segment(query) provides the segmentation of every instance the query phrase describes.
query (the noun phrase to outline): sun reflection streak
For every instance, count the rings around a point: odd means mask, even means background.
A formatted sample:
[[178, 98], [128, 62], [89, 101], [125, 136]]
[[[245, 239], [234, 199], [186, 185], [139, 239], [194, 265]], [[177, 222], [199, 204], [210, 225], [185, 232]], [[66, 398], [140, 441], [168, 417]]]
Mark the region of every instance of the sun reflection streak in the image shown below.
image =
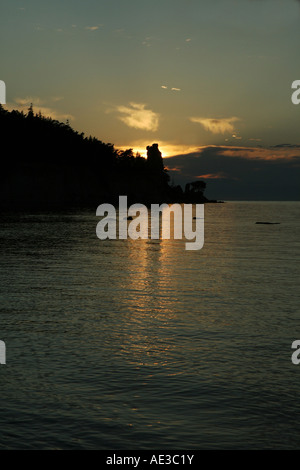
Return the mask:
[[[122, 343], [122, 356], [138, 369], [146, 366], [151, 368], [170, 367], [170, 361], [174, 363], [174, 356], [173, 352], [176, 348], [172, 338], [172, 333], [178, 322], [178, 310], [175, 305], [178, 301], [174, 287], [174, 283], [180, 282], [173, 261], [174, 250], [184, 250], [184, 240], [161, 239], [155, 240], [149, 239], [129, 240], [127, 242], [127, 255], [134, 269], [129, 269], [122, 288], [126, 294], [121, 301], [126, 304], [126, 310], [130, 312], [130, 316], [127, 320]], [[150, 231], [150, 219], [148, 225]]]

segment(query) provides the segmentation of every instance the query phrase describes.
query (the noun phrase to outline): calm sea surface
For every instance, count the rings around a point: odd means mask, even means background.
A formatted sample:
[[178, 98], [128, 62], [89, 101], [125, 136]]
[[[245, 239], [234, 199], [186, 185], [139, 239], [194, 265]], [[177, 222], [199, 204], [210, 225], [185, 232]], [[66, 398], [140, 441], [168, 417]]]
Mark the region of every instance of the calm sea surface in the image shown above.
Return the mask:
[[[300, 272], [299, 202], [229, 202], [205, 205], [205, 244], [201, 251], [186, 251], [182, 240], [98, 240], [95, 230], [98, 220], [94, 212], [55, 214], [2, 215], [0, 227], [0, 339], [6, 343], [7, 365], [0, 365], [0, 449], [85, 449], [126, 450], [175, 449], [297, 449], [300, 445], [300, 367], [291, 363], [291, 343], [300, 337], [299, 286]], [[277, 225], [256, 225], [256, 221], [281, 222]]]

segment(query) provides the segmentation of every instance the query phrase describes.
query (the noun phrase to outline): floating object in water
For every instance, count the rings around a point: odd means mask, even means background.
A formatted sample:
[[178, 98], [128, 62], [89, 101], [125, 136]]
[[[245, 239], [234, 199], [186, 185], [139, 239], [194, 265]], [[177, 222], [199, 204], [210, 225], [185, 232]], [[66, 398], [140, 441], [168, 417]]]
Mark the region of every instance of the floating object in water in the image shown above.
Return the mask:
[[278, 222], [256, 222], [256, 224], [264, 224], [268, 225], [281, 224]]

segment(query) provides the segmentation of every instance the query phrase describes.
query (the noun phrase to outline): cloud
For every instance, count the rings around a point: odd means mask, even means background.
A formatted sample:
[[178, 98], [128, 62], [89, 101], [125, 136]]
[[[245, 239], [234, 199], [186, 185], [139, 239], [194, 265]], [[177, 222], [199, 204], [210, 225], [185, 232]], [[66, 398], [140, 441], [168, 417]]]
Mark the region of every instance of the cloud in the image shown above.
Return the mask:
[[[182, 90], [179, 88], [173, 87], [172, 86], [171, 91], [178, 91], [178, 92]], [[161, 88], [167, 90], [168, 88], [168, 86], [164, 85], [162, 85]]]
[[129, 106], [119, 106], [115, 109], [122, 115], [118, 118], [128, 126], [137, 129], [151, 131], [155, 131], [158, 129], [159, 121], [159, 115], [150, 109], [146, 109], [146, 105], [139, 103], [130, 103]]
[[153, 42], [153, 41], [157, 42], [157, 38], [151, 36], [147, 36], [149, 37], [146, 37], [144, 41], [143, 40], [142, 45], [146, 46], [147, 47], [151, 47], [151, 46]]
[[282, 160], [286, 161], [292, 161], [295, 157], [299, 159], [300, 153], [300, 145], [291, 145], [284, 144], [268, 147], [229, 147], [231, 146], [218, 147], [220, 151], [223, 155], [228, 157], [243, 158], [249, 160], [274, 161], [278, 161]]
[[205, 129], [206, 130], [215, 134], [223, 134], [227, 132], [231, 132], [230, 133], [234, 132], [234, 128], [233, 123], [239, 121], [239, 118], [235, 117], [217, 119], [215, 118], [207, 118], [195, 117], [191, 117], [190, 120], [192, 122], [201, 124]]
[[52, 96], [52, 101], [56, 102], [60, 101], [64, 99], [64, 97], [60, 96], [54, 96], [53, 98]]
[[242, 137], [235, 134], [233, 134], [232, 137], [233, 139], [240, 140], [242, 139]]
[[100, 26], [98, 25], [96, 26], [86, 26], [85, 29], [90, 31], [94, 31], [98, 30]]
[[196, 178], [201, 179], [230, 179], [230, 176], [229, 176], [224, 173], [221, 172], [217, 173], [212, 173], [204, 174], [196, 176]]
[[28, 96], [23, 98], [18, 97], [14, 99], [14, 102], [20, 107], [25, 107], [25, 106], [29, 107], [31, 104], [39, 106], [40, 105], [44, 104], [44, 101], [37, 97]]

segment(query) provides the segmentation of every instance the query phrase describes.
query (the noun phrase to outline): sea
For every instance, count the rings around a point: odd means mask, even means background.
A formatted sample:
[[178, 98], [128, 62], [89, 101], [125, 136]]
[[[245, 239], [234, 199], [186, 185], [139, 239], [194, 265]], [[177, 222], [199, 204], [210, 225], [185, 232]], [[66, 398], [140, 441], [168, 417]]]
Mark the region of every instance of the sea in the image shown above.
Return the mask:
[[[299, 202], [229, 202], [204, 205], [204, 247], [199, 250], [186, 250], [184, 240], [169, 239], [101, 240], [96, 236], [96, 209], [53, 212], [1, 213], [0, 220], [0, 339], [5, 343], [6, 364], [0, 364], [0, 449], [15, 450], [222, 450], [255, 450], [274, 449], [295, 450], [300, 447], [300, 364], [292, 363], [292, 343], [300, 338], [299, 286], [300, 272], [300, 243]], [[259, 224], [255, 222], [271, 222], [275, 224]]]

